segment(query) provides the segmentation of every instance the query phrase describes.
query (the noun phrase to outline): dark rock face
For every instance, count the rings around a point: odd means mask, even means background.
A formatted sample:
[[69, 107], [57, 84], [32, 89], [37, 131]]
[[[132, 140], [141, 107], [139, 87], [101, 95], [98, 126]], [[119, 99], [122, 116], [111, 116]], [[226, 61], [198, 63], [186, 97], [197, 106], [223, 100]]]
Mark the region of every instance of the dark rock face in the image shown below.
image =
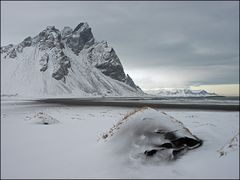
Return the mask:
[[158, 150], [154, 149], [152, 150], [146, 151], [143, 153], [147, 155], [145, 156], [152, 156], [157, 153]]
[[79, 24], [75, 27], [74, 32], [78, 31], [81, 27], [84, 27], [82, 26], [86, 23], [81, 23]]
[[62, 79], [64, 83], [65, 81], [65, 75], [66, 77], [69, 71], [67, 70], [71, 67], [70, 58], [68, 58], [61, 50], [58, 54], [57, 58], [57, 62], [58, 64], [56, 68], [54, 70], [52, 74], [52, 77], [56, 79], [56, 80], [60, 80]]
[[[56, 59], [56, 62], [54, 70], [51, 76], [57, 80], [63, 80], [64, 83], [65, 81], [65, 75], [66, 77], [69, 71], [68, 70], [71, 66], [70, 59], [66, 56], [62, 50], [63, 49], [65, 48], [64, 44], [62, 41], [61, 32], [58, 30], [53, 26], [49, 26], [36, 37], [35, 40], [36, 43], [39, 43], [39, 49], [43, 51], [49, 49], [53, 49], [54, 55], [54, 59]], [[47, 70], [48, 66], [49, 55], [46, 52], [43, 57], [40, 60], [41, 69], [39, 70], [43, 72]]]
[[8, 46], [1, 47], [1, 53], [7, 54], [5, 56], [5, 57], [8, 56], [11, 58], [13, 58], [17, 57], [16, 46], [15, 48], [13, 44], [9, 44]]
[[129, 75], [127, 74], [126, 78], [125, 83], [132, 87], [136, 89], [139, 88], [139, 87], [135, 85], [135, 84]]
[[1, 47], [1, 53], [8, 53], [13, 46], [13, 44], [9, 44], [9, 45]]
[[17, 52], [21, 53], [23, 50], [23, 48], [28, 47], [30, 47], [32, 43], [32, 39], [30, 36], [26, 38], [17, 46]]
[[[66, 45], [70, 48], [71, 48], [74, 53], [78, 55], [83, 48], [87, 48], [94, 44], [94, 38], [90, 28], [87, 23], [80, 23], [73, 31], [71, 34], [68, 34], [68, 36], [65, 36], [66, 40]], [[68, 33], [69, 33], [71, 32], [69, 28], [68, 31], [69, 29]], [[64, 32], [66, 32], [67, 29], [66, 28]]]
[[10, 52], [9, 56], [10, 58], [14, 58], [17, 57], [16, 49], [15, 48]]
[[111, 78], [125, 83], [137, 90], [141, 91], [134, 83], [130, 77], [130, 76], [125, 74], [123, 67], [116, 53], [113, 48], [109, 47], [106, 41], [102, 41], [102, 42], [95, 43], [90, 49], [89, 47], [88, 55], [87, 57], [89, 62], [95, 66], [98, 69], [105, 75], [111, 77]]
[[164, 131], [158, 130], [154, 132], [160, 135], [164, 137], [164, 138], [169, 141], [162, 144], [154, 144], [155, 148], [150, 150], [147, 150], [143, 153], [147, 156], [153, 156], [158, 153], [162, 153], [164, 151], [169, 151], [170, 153], [170, 159], [177, 159], [179, 155], [181, 155], [188, 150], [197, 148], [198, 147], [202, 145], [202, 140], [198, 139], [198, 138], [193, 136], [193, 138], [187, 137], [178, 137], [174, 132], [170, 131]]
[[57, 46], [60, 47], [61, 39], [61, 35], [59, 30], [54, 27], [56, 26], [48, 26], [47, 28], [40, 33], [39, 34], [38, 36], [34, 37], [33, 42], [34, 46], [36, 44], [38, 44], [40, 50], [45, 51], [43, 50], [51, 49]]
[[[158, 145], [156, 145], [155, 144], [156, 148], [151, 150], [147, 150], [143, 153], [147, 156], [154, 156], [157, 152], [167, 150], [172, 150], [172, 159], [177, 159], [179, 155], [183, 154], [181, 153], [188, 151], [186, 150], [194, 149], [202, 145], [202, 140], [198, 139], [195, 139], [187, 137], [183, 137], [177, 138], [177, 137], [173, 139], [171, 137], [169, 140], [171, 139], [171, 142]], [[168, 139], [167, 137], [166, 139]]]
[[123, 68], [119, 59], [114, 50], [113, 49], [109, 52], [105, 53], [103, 57], [104, 61], [103, 62], [96, 65], [97, 68], [100, 69], [103, 74], [117, 80], [122, 81], [125, 79], [125, 74]]
[[44, 71], [43, 72], [47, 70], [48, 66], [49, 56], [46, 52], [39, 61], [40, 67], [41, 65], [40, 71]]
[[73, 31], [70, 27], [64, 27], [62, 31], [61, 32], [62, 39], [64, 40], [70, 36], [71, 36], [71, 35]]
[[31, 46], [32, 42], [32, 38], [30, 36], [26, 38], [25, 38], [22, 43], [21, 43], [23, 47], [27, 47]]

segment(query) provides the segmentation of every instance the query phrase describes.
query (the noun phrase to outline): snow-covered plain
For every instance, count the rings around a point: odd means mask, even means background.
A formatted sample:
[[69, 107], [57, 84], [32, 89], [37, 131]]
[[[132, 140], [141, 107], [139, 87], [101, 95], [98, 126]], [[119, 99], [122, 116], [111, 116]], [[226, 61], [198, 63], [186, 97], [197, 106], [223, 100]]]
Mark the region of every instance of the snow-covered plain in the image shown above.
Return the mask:
[[[189, 151], [178, 159], [173, 161], [165, 161], [157, 163], [144, 163], [129, 157], [128, 153], [119, 153], [114, 147], [121, 147], [124, 143], [119, 143], [110, 140], [106, 142], [102, 137], [111, 127], [122, 119], [127, 114], [131, 113], [135, 108], [114, 107], [72, 106], [56, 105], [4, 100], [1, 103], [1, 178], [92, 178], [239, 178], [239, 112], [210, 111], [157, 109], [158, 113], [164, 112], [169, 115], [182, 122], [194, 135], [203, 140], [203, 146]], [[154, 109], [147, 109], [142, 112], [138, 112], [137, 116], [142, 116], [146, 117], [150, 116]], [[120, 142], [125, 142], [124, 137]]]

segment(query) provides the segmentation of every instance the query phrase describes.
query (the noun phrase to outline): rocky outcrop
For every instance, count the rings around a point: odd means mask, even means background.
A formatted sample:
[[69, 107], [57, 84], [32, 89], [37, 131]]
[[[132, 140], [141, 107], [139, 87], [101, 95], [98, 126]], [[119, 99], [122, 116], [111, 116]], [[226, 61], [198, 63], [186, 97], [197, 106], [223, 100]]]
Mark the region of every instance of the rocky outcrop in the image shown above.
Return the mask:
[[2, 47], [1, 48], [1, 54], [2, 54], [6, 55], [4, 57], [6, 58], [8, 55], [10, 58], [14, 58], [17, 57], [16, 47], [12, 44], [9, 44], [9, 45]]
[[9, 56], [11, 58], [15, 58], [17, 55], [16, 49], [14, 48], [10, 51]]
[[56, 26], [48, 26], [46, 29], [41, 32], [40, 32], [38, 36], [34, 37], [33, 41], [34, 45], [38, 45], [40, 50], [43, 51], [48, 49], [52, 50], [51, 49], [55, 47], [61, 49], [64, 47], [64, 46], [61, 41], [61, 34], [59, 30], [54, 27]]
[[57, 56], [57, 64], [53, 71], [52, 76], [54, 78], [57, 80], [61, 80], [62, 79], [64, 83], [65, 81], [65, 75], [66, 77], [69, 71], [68, 69], [71, 67], [70, 58], [67, 57], [63, 52], [64, 51], [60, 51]]
[[17, 46], [17, 52], [21, 53], [23, 50], [23, 48], [28, 47], [30, 47], [32, 43], [32, 39], [30, 36], [26, 38]]
[[71, 36], [73, 31], [72, 28], [68, 27], [64, 27], [62, 31], [61, 32], [62, 39], [64, 40]]
[[141, 88], [137, 87], [133, 81], [130, 76], [125, 74], [123, 67], [116, 53], [112, 47], [109, 47], [106, 41], [102, 41], [94, 44], [89, 50], [87, 55], [88, 61], [101, 71], [103, 74], [119, 81], [123, 82], [127, 84], [135, 89], [139, 89]]
[[1, 47], [1, 54], [5, 53], [6, 55], [9, 51], [10, 52], [14, 45], [13, 44], [9, 44], [9, 45]]
[[94, 44], [92, 48], [89, 50], [88, 54], [89, 62], [90, 62], [104, 74], [107, 76], [109, 76], [114, 79], [124, 82], [126, 76], [125, 74], [121, 63], [113, 48], [109, 47], [108, 46], [106, 41], [102, 41], [102, 42]]
[[64, 36], [66, 45], [76, 54], [78, 55], [83, 48], [87, 48], [94, 44], [94, 39], [93, 35], [91, 31], [91, 29], [87, 23], [80, 23], [72, 32], [71, 29], [68, 28], [63, 31]]
[[40, 66], [40, 68], [41, 66], [40, 71], [44, 71], [43, 72], [47, 70], [48, 66], [49, 56], [46, 52], [41, 58], [39, 61]]
[[141, 89], [139, 87], [135, 85], [135, 84], [129, 75], [127, 74], [125, 81], [125, 83], [132, 87], [134, 87], [136, 89]]

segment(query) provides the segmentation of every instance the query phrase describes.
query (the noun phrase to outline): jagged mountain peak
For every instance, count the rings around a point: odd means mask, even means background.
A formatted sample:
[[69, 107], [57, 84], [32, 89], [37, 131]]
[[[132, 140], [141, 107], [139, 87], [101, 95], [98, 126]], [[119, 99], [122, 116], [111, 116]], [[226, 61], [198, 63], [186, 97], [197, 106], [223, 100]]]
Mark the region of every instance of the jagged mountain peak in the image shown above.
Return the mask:
[[55, 26], [48, 26], [42, 31], [59, 31], [58, 28], [57, 30]]
[[80, 31], [78, 32], [83, 31], [90, 29], [91, 29], [88, 24], [87, 22], [82, 22], [78, 24], [73, 31], [74, 32]]
[[47, 26], [44, 30], [39, 33], [35, 38], [40, 37], [46, 37], [47, 39], [47, 36], [51, 36], [51, 35], [55, 37], [53, 38], [55, 38], [60, 35], [60, 31], [56, 28], [54, 27], [56, 26]]
[[[91, 46], [95, 43], [95, 39], [92, 33], [91, 29], [87, 23], [79, 23], [74, 30], [67, 28], [66, 27], [64, 31], [61, 31], [65, 34], [64, 39], [65, 44], [77, 55], [81, 52], [80, 51]], [[67, 31], [67, 35], [66, 37], [66, 33]]]
[[61, 35], [63, 40], [64, 39], [71, 35], [73, 31], [74, 30], [70, 27], [66, 26], [61, 30]]
[[[96, 41], [92, 33], [89, 24], [84, 22], [77, 25], [74, 30], [70, 27], [65, 27], [60, 31], [54, 26], [48, 26], [33, 38], [29, 36], [20, 43], [16, 45], [11, 44], [7, 46], [1, 47], [1, 66], [9, 70], [3, 70], [2, 74], [7, 85], [3, 85], [3, 94], [7, 91], [20, 91], [13, 93], [24, 94], [27, 87], [29, 86], [28, 91], [40, 94], [56, 94], [63, 93], [78, 94], [113, 95], [138, 95], [143, 94], [142, 90], [134, 83], [130, 76], [125, 74], [123, 67], [118, 56], [113, 48], [108, 46], [107, 41]], [[14, 59], [13, 63], [10, 66], [9, 59]], [[14, 85], [11, 81], [16, 82], [19, 86]], [[33, 86], [34, 82], [38, 85]]]

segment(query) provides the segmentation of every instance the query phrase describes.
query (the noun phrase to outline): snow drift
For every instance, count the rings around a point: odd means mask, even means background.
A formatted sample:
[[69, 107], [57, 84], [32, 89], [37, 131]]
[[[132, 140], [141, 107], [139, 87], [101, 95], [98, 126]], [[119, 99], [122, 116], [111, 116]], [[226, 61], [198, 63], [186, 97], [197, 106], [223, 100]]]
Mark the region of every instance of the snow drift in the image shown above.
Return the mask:
[[128, 157], [133, 160], [137, 160], [143, 162], [156, 162], [156, 163], [164, 161], [175, 160], [181, 155], [185, 154], [189, 150], [199, 147], [202, 143], [202, 141], [191, 133], [181, 122], [177, 120], [163, 112], [159, 112], [153, 109], [149, 108], [142, 108], [131, 112], [128, 114], [120, 121], [110, 129], [107, 133], [103, 134], [102, 138], [108, 141], [114, 147], [113, 151]]
[[54, 124], [59, 123], [59, 121], [46, 113], [42, 112], [38, 112], [33, 116], [33, 120], [32, 122], [37, 124], [50, 125]]

